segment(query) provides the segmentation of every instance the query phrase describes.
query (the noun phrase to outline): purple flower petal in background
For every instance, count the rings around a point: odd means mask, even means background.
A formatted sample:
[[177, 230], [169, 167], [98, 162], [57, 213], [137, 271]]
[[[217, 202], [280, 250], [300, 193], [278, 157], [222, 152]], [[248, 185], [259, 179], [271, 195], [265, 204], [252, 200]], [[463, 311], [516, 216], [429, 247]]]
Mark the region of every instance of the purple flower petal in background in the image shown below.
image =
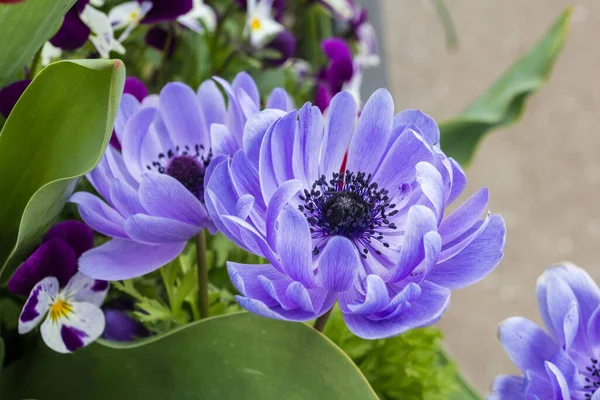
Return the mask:
[[89, 0], [77, 0], [76, 4], [68, 11], [64, 18], [61, 26], [58, 31], [50, 40], [51, 44], [56, 47], [65, 50], [71, 51], [76, 50], [83, 46], [87, 41], [91, 32], [90, 28], [81, 20], [80, 16], [86, 6], [89, 2]]
[[[193, 8], [193, 0], [151, 0], [152, 3], [152, 7], [143, 20], [142, 23], [151, 24], [176, 20], [178, 17], [188, 13]], [[148, 0], [137, 0], [141, 3]]]
[[505, 375], [497, 377], [492, 386], [491, 400], [562, 399], [583, 400], [587, 399], [596, 400], [600, 397], [600, 289], [584, 270], [571, 264], [565, 264], [549, 268], [538, 280], [536, 292], [541, 315], [546, 331], [533, 322], [521, 317], [509, 318], [499, 326], [499, 339], [511, 359], [524, 375]]
[[31, 80], [22, 80], [13, 83], [7, 86], [0, 90], [0, 113], [6, 118], [7, 118], [17, 102], [20, 97], [26, 89], [31, 82]]
[[[146, 44], [154, 48], [159, 51], [165, 51], [169, 35], [168, 31], [160, 27], [155, 26], [148, 31], [146, 35], [145, 40]], [[176, 38], [172, 38], [167, 49], [167, 53], [170, 57], [173, 55], [176, 49], [177, 43]]]
[[[149, 95], [148, 90], [143, 82], [136, 77], [131, 76], [126, 78], [124, 87], [123, 96], [128, 95], [133, 96], [138, 103], [141, 103]], [[121, 146], [116, 133], [114, 129], [110, 142], [111, 146], [120, 151], [121, 150]], [[128, 102], [127, 98], [125, 101]]]
[[264, 60], [271, 66], [276, 67], [283, 65], [287, 60], [293, 57], [296, 50], [296, 40], [292, 33], [286, 30], [281, 32], [265, 47], [275, 50], [281, 54], [279, 58], [269, 58]]
[[[282, 117], [274, 123], [261, 123], [267, 110], [248, 120], [248, 124], [256, 127], [252, 146], [245, 146], [233, 156], [215, 161], [206, 188], [206, 206], [217, 228], [236, 244], [267, 259], [268, 265], [244, 265], [229, 263], [228, 270], [233, 283], [240, 292], [238, 302], [249, 311], [272, 318], [303, 321], [321, 316], [338, 300], [347, 325], [358, 336], [370, 339], [390, 337], [410, 329], [434, 324], [448, 308], [451, 290], [471, 285], [488, 275], [501, 260], [505, 243], [505, 227], [500, 215], [487, 215], [488, 190], [482, 189], [447, 216], [445, 210], [464, 189], [466, 178], [457, 163], [439, 149], [439, 130], [434, 120], [418, 110], [407, 110], [394, 116], [394, 104], [388, 91], [380, 90], [373, 94], [357, 120], [357, 105], [350, 93], [342, 92], [333, 98], [325, 119], [318, 108], [309, 104]], [[347, 154], [346, 168], [342, 169]]]
[[340, 38], [334, 37], [323, 40], [321, 46], [329, 61], [328, 65], [320, 71], [316, 88], [315, 103], [323, 113], [326, 110], [333, 96], [343, 90], [345, 84], [352, 80], [354, 72], [354, 67], [351, 49], [345, 41]]
[[150, 335], [150, 333], [146, 327], [125, 312], [121, 310], [106, 308], [105, 307], [104, 312], [106, 324], [102, 337], [107, 340], [123, 342], [130, 341], [140, 338], [146, 337]]
[[[91, 277], [107, 280], [122, 280], [144, 275], [171, 261], [182, 251], [187, 241], [203, 229], [216, 230], [204, 206], [204, 179], [209, 172], [211, 159], [231, 154], [245, 145], [246, 120], [261, 109], [258, 90], [252, 78], [245, 73], [240, 73], [231, 84], [216, 77], [229, 97], [228, 106], [221, 92], [213, 80], [204, 82], [196, 92], [182, 83], [169, 83], [162, 90], [159, 96], [146, 98], [142, 104], [132, 95], [124, 94], [115, 123], [115, 132], [122, 146], [122, 154], [109, 147], [103, 159], [87, 178], [104, 200], [85, 192], [75, 193], [69, 201], [77, 204], [82, 218], [91, 228], [114, 239], [84, 254], [79, 261], [79, 269]], [[288, 108], [292, 102], [282, 100], [282, 89], [275, 89], [274, 100], [268, 103]]]

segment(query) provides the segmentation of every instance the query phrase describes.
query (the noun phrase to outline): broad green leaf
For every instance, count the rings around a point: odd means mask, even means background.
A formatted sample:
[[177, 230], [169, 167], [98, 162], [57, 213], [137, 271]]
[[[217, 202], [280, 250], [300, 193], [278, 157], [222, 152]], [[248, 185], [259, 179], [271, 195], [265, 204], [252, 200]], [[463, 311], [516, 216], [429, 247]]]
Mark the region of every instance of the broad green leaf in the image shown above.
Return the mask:
[[377, 398], [365, 379], [350, 359], [328, 339], [307, 325], [267, 319], [245, 312], [199, 321], [169, 334], [132, 344], [94, 344], [69, 356], [54, 353], [41, 343], [17, 361], [5, 368], [0, 379], [0, 398], [87, 399], [191, 399], [214, 400], [237, 399], [284, 400], [365, 400]]
[[80, 177], [93, 169], [100, 160], [109, 141], [116, 112], [124, 84], [125, 70], [122, 62], [106, 60], [60, 61], [44, 68], [27, 89], [11, 113], [0, 135], [0, 190], [2, 194], [2, 203], [0, 207], [0, 265], [5, 265], [0, 272], [0, 283], [6, 282], [16, 267], [38, 242], [40, 238], [60, 212]]
[[63, 17], [76, 0], [28, 0], [17, 4], [0, 4], [0, 38], [4, 38], [0, 42], [0, 88], [6, 85], [11, 76], [28, 62], [41, 47], [59, 28]]
[[481, 139], [491, 130], [517, 122], [524, 111], [527, 98], [542, 87], [549, 77], [553, 66], [564, 45], [569, 23], [571, 10], [567, 9], [557, 20], [543, 38], [509, 70], [461, 114], [455, 118], [441, 124], [441, 145], [446, 154], [453, 157], [464, 166], [470, 162]]

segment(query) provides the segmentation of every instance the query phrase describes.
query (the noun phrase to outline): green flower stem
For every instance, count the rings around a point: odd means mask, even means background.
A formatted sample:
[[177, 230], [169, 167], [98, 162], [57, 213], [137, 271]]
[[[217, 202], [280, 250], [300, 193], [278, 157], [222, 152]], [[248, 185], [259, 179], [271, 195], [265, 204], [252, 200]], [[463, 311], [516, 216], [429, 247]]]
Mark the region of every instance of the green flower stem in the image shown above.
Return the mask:
[[208, 269], [206, 251], [206, 230], [202, 230], [196, 237], [197, 266], [198, 288], [198, 307], [200, 314], [200, 320], [209, 317], [209, 291], [208, 286], [209, 282], [208, 273]]
[[[482, 396], [466, 379], [461, 373], [457, 373], [455, 377], [456, 382], [459, 388], [456, 394], [452, 399], [469, 400], [485, 400]], [[445, 350], [441, 350], [439, 354], [443, 364], [448, 364], [453, 362], [451, 358]]]
[[313, 327], [319, 332], [323, 332], [324, 329], [328, 319], [333, 309], [333, 307], [321, 316], [317, 318]]

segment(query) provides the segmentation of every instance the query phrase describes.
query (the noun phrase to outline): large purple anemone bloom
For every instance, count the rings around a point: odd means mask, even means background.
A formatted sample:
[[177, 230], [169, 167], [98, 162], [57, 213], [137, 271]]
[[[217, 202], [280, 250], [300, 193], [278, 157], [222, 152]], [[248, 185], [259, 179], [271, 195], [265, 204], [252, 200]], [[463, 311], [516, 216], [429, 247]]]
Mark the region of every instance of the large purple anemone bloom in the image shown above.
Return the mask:
[[[466, 178], [458, 164], [439, 150], [439, 130], [434, 120], [419, 111], [407, 110], [394, 116], [393, 100], [388, 92], [382, 89], [373, 94], [357, 121], [357, 106], [350, 93], [342, 92], [333, 99], [325, 119], [317, 108], [308, 104], [272, 123], [261, 113], [249, 120], [252, 134], [245, 135], [243, 148], [233, 156], [211, 166], [205, 197], [208, 210], [219, 230], [238, 245], [267, 259], [270, 264], [258, 265], [227, 264], [230, 277], [241, 294], [236, 300], [247, 310], [270, 318], [304, 321], [323, 315], [338, 300], [347, 325], [358, 336], [371, 339], [389, 337], [410, 329], [436, 323], [449, 304], [450, 291], [470, 285], [485, 277], [501, 260], [505, 243], [505, 227], [501, 216], [487, 214], [488, 191], [483, 188], [445, 217], [445, 209], [464, 190]], [[342, 167], [347, 153], [347, 164]]]
[[[100, 164], [86, 177], [103, 199], [86, 192], [75, 193], [69, 201], [77, 204], [82, 218], [92, 229], [114, 239], [85, 253], [79, 261], [79, 270], [96, 279], [115, 280], [128, 279], [146, 274], [173, 260], [183, 249], [187, 241], [206, 228], [215, 231], [204, 205], [204, 179], [212, 159], [224, 155], [231, 154], [242, 146], [242, 137], [247, 118], [260, 110], [260, 100], [257, 87], [249, 75], [241, 72], [231, 84], [217, 78], [229, 96], [228, 107], [220, 90], [213, 80], [204, 82], [196, 92], [182, 83], [168, 83], [158, 96], [150, 95], [141, 103], [132, 95], [124, 93], [115, 124], [115, 132], [122, 147], [122, 154], [110, 146]], [[266, 106], [286, 110], [291, 107], [290, 99], [282, 89], [275, 89]], [[274, 114], [284, 112], [271, 110]]]
[[489, 400], [600, 400], [600, 289], [584, 270], [571, 264], [552, 266], [538, 279], [536, 293], [540, 312], [546, 331], [530, 320], [520, 317], [509, 318], [499, 326], [499, 339], [511, 359], [522, 372], [524, 376], [510, 375], [499, 376], [494, 382]]

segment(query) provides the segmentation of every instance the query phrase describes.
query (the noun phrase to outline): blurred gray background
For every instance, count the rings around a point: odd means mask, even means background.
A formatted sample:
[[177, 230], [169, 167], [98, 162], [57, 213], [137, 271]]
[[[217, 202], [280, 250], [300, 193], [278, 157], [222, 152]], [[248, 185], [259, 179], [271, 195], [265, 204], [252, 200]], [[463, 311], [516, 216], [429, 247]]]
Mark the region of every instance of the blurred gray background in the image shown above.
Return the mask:
[[[526, 0], [446, 0], [456, 23], [460, 42], [459, 50], [451, 53], [446, 49], [443, 29], [430, 0], [364, 0], [371, 9], [371, 19], [380, 20], [383, 31], [380, 44], [384, 53], [388, 87], [394, 95], [397, 111], [406, 108], [419, 108], [440, 120], [451, 117], [463, 109], [530, 48], [567, 6], [573, 6], [572, 24], [564, 51], [547, 86], [530, 100], [523, 119], [515, 126], [497, 131], [485, 139], [467, 173], [470, 180], [467, 190], [469, 194], [486, 185], [491, 191], [491, 212], [503, 214], [507, 224], [507, 246], [504, 261], [488, 278], [478, 284], [454, 293], [450, 309], [439, 324], [445, 333], [447, 346], [469, 379], [481, 390], [486, 390], [496, 375], [516, 371], [496, 339], [496, 325], [508, 316], [521, 315], [540, 322], [534, 294], [536, 279], [546, 267], [567, 258], [584, 267], [600, 283], [600, 137], [596, 127], [600, 122], [600, 89], [598, 75], [600, 64], [600, 1]], [[381, 71], [374, 71], [366, 83], [366, 92], [381, 84]]]

